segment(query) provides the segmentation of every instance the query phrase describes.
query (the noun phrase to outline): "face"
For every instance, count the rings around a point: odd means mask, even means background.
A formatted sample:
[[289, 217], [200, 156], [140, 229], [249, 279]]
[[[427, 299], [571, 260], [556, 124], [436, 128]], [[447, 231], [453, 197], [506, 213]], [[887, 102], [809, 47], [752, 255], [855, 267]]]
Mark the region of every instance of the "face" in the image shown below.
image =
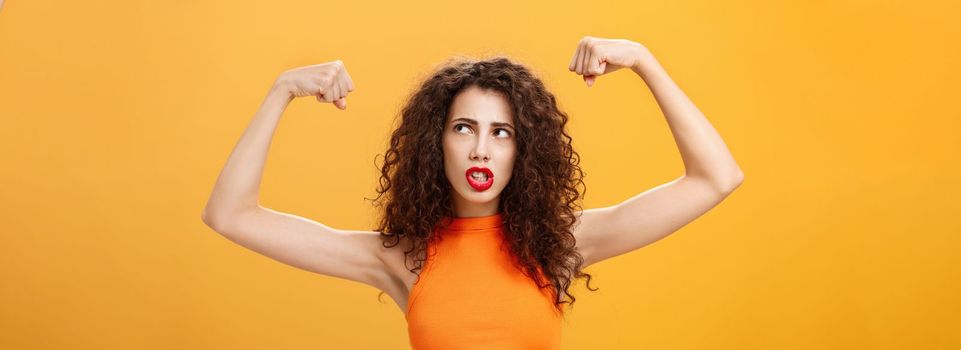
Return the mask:
[[[497, 214], [500, 194], [510, 179], [516, 154], [516, 149], [514, 124], [508, 99], [500, 93], [472, 86], [463, 90], [454, 98], [447, 117], [442, 138], [445, 173], [453, 189], [453, 208], [457, 217], [472, 217]], [[486, 179], [467, 179], [473, 176], [467, 171], [475, 167], [488, 169], [493, 176]]]

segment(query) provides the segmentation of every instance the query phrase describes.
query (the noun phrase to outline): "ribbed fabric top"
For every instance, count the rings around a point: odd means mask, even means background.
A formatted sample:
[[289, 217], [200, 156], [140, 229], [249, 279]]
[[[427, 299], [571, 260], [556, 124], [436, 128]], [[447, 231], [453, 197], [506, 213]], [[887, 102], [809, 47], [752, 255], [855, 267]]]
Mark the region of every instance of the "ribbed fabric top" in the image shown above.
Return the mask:
[[408, 299], [407, 321], [410, 344], [413, 350], [456, 349], [560, 349], [562, 316], [553, 306], [554, 296], [546, 289], [542, 290], [515, 265], [504, 238], [503, 214], [479, 217], [455, 217], [449, 225], [443, 227], [444, 219], [435, 227], [442, 240], [428, 244], [428, 256]]

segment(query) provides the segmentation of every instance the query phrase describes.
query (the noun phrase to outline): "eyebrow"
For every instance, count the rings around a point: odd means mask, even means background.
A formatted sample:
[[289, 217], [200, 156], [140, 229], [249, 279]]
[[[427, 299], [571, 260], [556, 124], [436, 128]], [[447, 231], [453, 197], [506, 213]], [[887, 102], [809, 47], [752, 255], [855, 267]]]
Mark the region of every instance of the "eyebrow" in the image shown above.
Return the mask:
[[[458, 121], [462, 121], [472, 125], [476, 126], [479, 124], [476, 120], [468, 118], [461, 117], [459, 118], [452, 119], [450, 123], [453, 123]], [[513, 125], [509, 123], [499, 122], [492, 122], [491, 125], [497, 127], [508, 127], [513, 130], [514, 129]]]

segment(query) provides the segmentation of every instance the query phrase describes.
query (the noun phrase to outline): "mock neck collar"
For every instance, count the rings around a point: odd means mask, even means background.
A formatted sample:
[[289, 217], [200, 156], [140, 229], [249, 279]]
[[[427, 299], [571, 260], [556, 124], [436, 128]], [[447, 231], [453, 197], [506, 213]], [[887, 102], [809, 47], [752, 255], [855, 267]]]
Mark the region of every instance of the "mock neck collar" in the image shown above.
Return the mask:
[[500, 227], [504, 225], [502, 212], [497, 213], [492, 215], [476, 217], [452, 217], [444, 216], [443, 215], [438, 226], [446, 224], [451, 218], [452, 220], [447, 226], [442, 228], [446, 230], [462, 231], [479, 230], [486, 230]]

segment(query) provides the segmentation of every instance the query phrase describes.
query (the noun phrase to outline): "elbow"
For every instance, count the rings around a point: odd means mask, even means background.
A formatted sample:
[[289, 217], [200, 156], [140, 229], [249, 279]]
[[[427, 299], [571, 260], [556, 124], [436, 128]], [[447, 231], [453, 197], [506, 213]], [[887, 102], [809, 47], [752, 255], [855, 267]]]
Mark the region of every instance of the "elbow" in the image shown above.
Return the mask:
[[207, 226], [216, 230], [217, 226], [218, 226], [213, 219], [213, 218], [210, 214], [206, 208], [202, 211], [201, 216], [201, 221]]
[[210, 226], [211, 226], [211, 222], [209, 219], [209, 217], [206, 209], [204, 209], [201, 214], [201, 220], [205, 225]]
[[724, 178], [718, 182], [719, 188], [725, 193], [730, 193], [737, 189], [743, 182], [744, 176], [743, 172], [739, 168], [732, 174]]
[[222, 232], [223, 228], [223, 221], [224, 223], [223, 215], [214, 213], [205, 207], [201, 214], [201, 220], [204, 224], [212, 229], [217, 232]]
[[208, 206], [201, 212], [201, 219], [203, 223], [217, 232], [223, 234], [225, 232], [230, 230], [230, 226], [234, 226], [238, 218], [251, 212], [252, 209], [245, 207], [243, 209], [235, 208], [229, 210], [221, 208], [212, 208]]
[[686, 173], [684, 176], [698, 179], [706, 185], [711, 187], [715, 191], [725, 196], [729, 194], [739, 187], [743, 181], [744, 175], [740, 169], [735, 169], [734, 171], [730, 171], [723, 173], [718, 172], [710, 175], [703, 175], [699, 176]]

